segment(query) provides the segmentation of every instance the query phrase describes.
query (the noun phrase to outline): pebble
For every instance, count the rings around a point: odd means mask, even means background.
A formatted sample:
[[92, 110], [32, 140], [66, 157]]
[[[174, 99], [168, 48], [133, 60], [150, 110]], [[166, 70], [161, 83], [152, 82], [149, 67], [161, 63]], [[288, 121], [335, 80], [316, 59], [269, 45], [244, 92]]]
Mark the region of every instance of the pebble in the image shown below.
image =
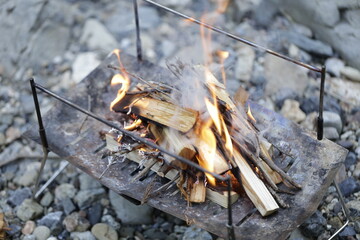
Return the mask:
[[346, 179], [339, 184], [340, 189], [344, 196], [345, 197], [347, 197], [356, 192], [360, 190], [360, 184], [352, 177], [350, 177]]
[[339, 134], [336, 128], [332, 127], [324, 127], [324, 134], [325, 138], [329, 139], [330, 140], [335, 140], [339, 139]]
[[5, 134], [6, 138], [6, 144], [8, 144], [12, 142], [21, 136], [21, 132], [20, 129], [19, 129], [15, 127], [10, 127], [6, 130]]
[[317, 112], [313, 112], [309, 114], [308, 114], [303, 122], [301, 122], [301, 126], [302, 126], [306, 129], [311, 131], [315, 131], [316, 130], [316, 126], [318, 114]]
[[336, 113], [328, 111], [324, 111], [323, 114], [324, 123], [324, 127], [332, 127], [336, 128], [337, 131], [340, 135], [342, 128], [342, 121], [340, 116]]
[[28, 235], [24, 236], [25, 237], [21, 240], [37, 240], [36, 237], [37, 236], [31, 235]]
[[119, 230], [119, 233], [120, 237], [130, 237], [130, 238], [134, 236], [135, 229], [133, 227], [125, 226], [123, 227]]
[[27, 220], [24, 226], [21, 231], [24, 235], [28, 235], [32, 234], [36, 226], [35, 222], [30, 220], [28, 222]]
[[72, 198], [74, 197], [76, 193], [76, 189], [75, 188], [72, 184], [64, 183], [56, 187], [55, 192], [55, 198], [58, 200], [62, 200], [66, 198]]
[[120, 221], [125, 224], [148, 224], [152, 222], [152, 216], [153, 208], [145, 204], [143, 205], [135, 205], [119, 195], [112, 191], [109, 191], [109, 196], [111, 204], [111, 205], [114, 209], [116, 213], [118, 218], [122, 220]]
[[182, 240], [211, 240], [213, 239], [211, 235], [211, 234], [204, 230], [200, 228], [198, 228], [194, 226], [189, 226], [184, 233]]
[[358, 180], [360, 177], [360, 160], [356, 165], [356, 166], [353, 172], [353, 177], [357, 178]]
[[245, 47], [240, 48], [237, 53], [237, 60], [235, 68], [235, 77], [243, 81], [248, 81], [251, 79], [253, 66], [255, 58], [255, 52], [253, 48], [248, 46], [243, 46]]
[[101, 222], [104, 223], [105, 223], [109, 225], [113, 228], [118, 231], [120, 229], [122, 229], [120, 223], [115, 220], [113, 216], [109, 215], [103, 215], [101, 218]]
[[328, 58], [325, 63], [326, 68], [327, 72], [329, 72], [335, 76], [338, 77], [340, 77], [341, 70], [343, 69], [345, 65], [343, 61], [337, 58]]
[[50, 193], [52, 192], [47, 191], [41, 199], [40, 204], [45, 207], [51, 206], [49, 205], [53, 202], [54, 198], [53, 194]]
[[68, 198], [63, 199], [61, 202], [61, 204], [66, 215], [68, 215], [72, 213], [72, 212], [76, 210], [76, 207], [71, 199], [67, 197]]
[[347, 170], [352, 166], [356, 164], [357, 160], [356, 154], [352, 152], [349, 152], [345, 160], [345, 166]]
[[55, 211], [57, 212], [53, 212], [49, 213], [37, 221], [37, 225], [42, 225], [46, 226], [51, 230], [51, 234], [54, 235], [58, 235], [63, 229], [62, 225], [63, 213], [62, 211]]
[[18, 176], [14, 179], [14, 183], [18, 184], [20, 186], [26, 186], [26, 187], [34, 185], [38, 176], [39, 173], [37, 169], [36, 169], [30, 168], [32, 169], [26, 169], [24, 173], [22, 175]]
[[341, 72], [341, 74], [345, 76], [347, 78], [353, 81], [360, 82], [360, 71], [354, 68], [346, 66], [347, 67], [342, 68], [340, 72]]
[[319, 236], [325, 231], [327, 223], [326, 220], [321, 213], [322, 212], [316, 211], [313, 215], [304, 222], [300, 227], [302, 234], [307, 237], [317, 237]]
[[98, 223], [94, 225], [91, 230], [92, 234], [99, 240], [118, 240], [118, 235], [116, 231], [110, 226], [106, 224], [102, 223]]
[[101, 199], [105, 194], [105, 190], [102, 188], [98, 188], [96, 189], [80, 190], [76, 195], [74, 198], [75, 203], [77, 204], [80, 209], [84, 209], [92, 205], [92, 203]]
[[87, 212], [88, 219], [91, 225], [93, 225], [99, 222], [100, 222], [102, 214], [102, 205], [100, 203], [96, 203], [88, 209]]
[[30, 188], [25, 187], [27, 188], [21, 188], [16, 190], [12, 193], [11, 194], [7, 201], [7, 203], [8, 203], [13, 206], [19, 206], [26, 198], [30, 198], [32, 195]]
[[305, 120], [306, 116], [304, 112], [299, 108], [300, 104], [296, 100], [286, 99], [282, 107], [281, 112], [282, 115], [290, 120], [295, 121], [293, 122], [299, 123], [304, 120]]
[[85, 218], [85, 216], [84, 212], [80, 212], [74, 212], [68, 216], [67, 215], [63, 221], [63, 224], [68, 232], [83, 232], [87, 230], [90, 226], [90, 225], [89, 221]]
[[345, 229], [342, 230], [339, 234], [340, 237], [344, 237], [355, 236], [356, 234], [356, 233], [353, 227], [351, 226], [346, 226]]
[[277, 107], [277, 108], [281, 109], [285, 101], [285, 100], [290, 99], [294, 100], [298, 99], [298, 94], [292, 89], [286, 88], [282, 88], [277, 92], [276, 92], [274, 97], [274, 101]]
[[51, 233], [49, 228], [45, 226], [39, 226], [37, 227], [36, 227], [33, 233], [34, 237], [35, 235], [36, 240], [45, 240], [49, 237]]
[[87, 232], [72, 232], [71, 235], [70, 234], [71, 239], [76, 240], [96, 240], [95, 236], [89, 231], [85, 231]]
[[25, 221], [33, 219], [40, 216], [43, 212], [43, 207], [36, 202], [30, 199], [25, 199], [19, 207], [16, 212], [16, 215], [23, 221]]

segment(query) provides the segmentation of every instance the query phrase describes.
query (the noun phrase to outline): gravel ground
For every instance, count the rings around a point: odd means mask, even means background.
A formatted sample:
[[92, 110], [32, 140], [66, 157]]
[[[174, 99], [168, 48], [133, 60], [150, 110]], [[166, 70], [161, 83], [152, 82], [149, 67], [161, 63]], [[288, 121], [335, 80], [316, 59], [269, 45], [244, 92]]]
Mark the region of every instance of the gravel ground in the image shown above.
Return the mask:
[[[145, 205], [139, 207], [135, 206], [72, 166], [68, 166], [43, 193], [37, 202], [30, 200], [31, 194], [40, 167], [41, 147], [21, 137], [29, 122], [35, 121], [34, 108], [27, 79], [34, 75], [38, 82], [55, 91], [64, 91], [75, 86], [115, 48], [120, 48], [131, 54], [135, 54], [135, 40], [132, 7], [131, 1], [94, 0], [90, 1], [72, 0], [47, 1], [43, 0], [22, 0], [0, 1], [0, 29], [1, 35], [0, 90], [0, 209], [11, 228], [7, 233], [9, 239], [153, 239], [220, 239], [179, 219]], [[216, 1], [164, 0], [158, 1], [192, 16], [203, 17], [207, 21], [258, 43], [302, 61], [318, 66], [325, 63], [327, 67], [327, 78], [325, 104], [325, 137], [348, 149], [349, 153], [336, 178], [354, 221], [340, 233], [338, 239], [360, 239], [360, 144], [360, 71], [342, 59], [332, 46], [315, 38], [316, 33], [306, 26], [295, 22], [278, 12], [277, 7], [260, 0], [236, 1], [222, 15], [216, 10]], [[252, 99], [296, 122], [305, 128], [313, 130], [318, 104], [319, 81], [317, 75], [304, 69], [214, 33], [210, 51], [216, 60], [216, 50], [226, 50], [231, 54], [224, 62], [227, 72], [227, 87], [229, 92], [233, 94], [240, 85], [248, 90]], [[163, 66], [177, 58], [185, 62], [202, 63], [201, 44], [199, 27], [195, 26], [145, 4], [139, 7], [144, 58]], [[316, 213], [291, 234], [290, 239], [326, 239], [346, 221], [334, 186], [330, 186]], [[66, 161], [51, 154], [42, 177], [42, 184], [51, 177]], [[53, 100], [40, 95], [43, 113], [52, 107]], [[217, 69], [220, 65], [214, 61], [212, 68]], [[341, 10], [347, 12], [346, 6]]]

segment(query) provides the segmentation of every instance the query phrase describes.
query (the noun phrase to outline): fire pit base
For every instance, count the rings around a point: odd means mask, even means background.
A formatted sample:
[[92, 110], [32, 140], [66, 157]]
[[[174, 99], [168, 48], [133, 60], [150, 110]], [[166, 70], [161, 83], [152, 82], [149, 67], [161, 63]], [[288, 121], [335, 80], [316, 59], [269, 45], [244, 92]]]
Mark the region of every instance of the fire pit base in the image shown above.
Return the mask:
[[[271, 216], [264, 218], [257, 212], [249, 199], [245, 197], [240, 198], [233, 206], [233, 217], [236, 239], [285, 239], [297, 227], [316, 210], [328, 187], [331, 183], [340, 165], [345, 159], [347, 151], [338, 145], [325, 139], [321, 141], [316, 140], [316, 135], [305, 131], [295, 124], [281, 116], [254, 103], [249, 103], [254, 116], [257, 120], [257, 126], [261, 129], [268, 129], [264, 135], [274, 146], [292, 158], [293, 162], [287, 173], [303, 187], [295, 195], [279, 194], [290, 207], [280, 210]], [[102, 151], [95, 151], [105, 143], [100, 137], [99, 132], [111, 130], [108, 127], [72, 108], [58, 102], [55, 107], [44, 117], [44, 121], [50, 150], [65, 158], [71, 163], [96, 179], [99, 178], [108, 165], [108, 157], [102, 158]], [[171, 196], [173, 189], [163, 192], [150, 198], [147, 203], [151, 206], [185, 220], [219, 236], [227, 237], [227, 210], [209, 201], [188, 207], [186, 202], [179, 194]], [[108, 65], [117, 65], [117, 59], [112, 54], [107, 59], [72, 90], [67, 93], [68, 99], [84, 108], [88, 108], [88, 99], [91, 99], [90, 110], [100, 116], [119, 118], [116, 114], [109, 112], [109, 104], [117, 92], [108, 85], [115, 72]], [[151, 178], [132, 182], [130, 174], [138, 166], [134, 163], [124, 162], [119, 161], [112, 165], [99, 181], [104, 185], [118, 193], [141, 201], [149, 184], [153, 184], [153, 190], [162, 185], [160, 178], [153, 182]], [[140, 63], [132, 56], [122, 53], [122, 63], [128, 71], [150, 81], [176, 81], [175, 77], [168, 70], [145, 61]], [[37, 126], [31, 126], [24, 136], [40, 143]]]

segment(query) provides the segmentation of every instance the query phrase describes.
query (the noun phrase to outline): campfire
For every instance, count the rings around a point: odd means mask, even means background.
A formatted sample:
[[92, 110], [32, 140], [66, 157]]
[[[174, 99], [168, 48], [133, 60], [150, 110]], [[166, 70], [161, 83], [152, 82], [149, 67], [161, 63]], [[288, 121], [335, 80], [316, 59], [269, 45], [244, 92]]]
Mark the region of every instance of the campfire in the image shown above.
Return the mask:
[[[246, 92], [242, 91], [238, 92], [237, 101], [233, 101], [226, 91], [224, 84], [217, 80], [207, 67], [199, 66], [191, 66], [180, 63], [172, 64], [172, 70], [178, 80], [170, 86], [156, 82], [148, 81], [129, 72], [122, 66], [120, 49], [113, 52], [117, 57], [120, 67], [108, 66], [120, 72], [112, 76], [111, 86], [120, 86], [116, 98], [110, 103], [110, 109], [115, 112], [126, 113], [128, 117], [124, 123], [124, 129], [132, 131], [142, 137], [147, 138], [166, 149], [199, 165], [210, 172], [231, 178], [232, 201], [236, 201], [240, 193], [245, 192], [260, 212], [262, 216], [266, 216], [276, 211], [279, 207], [275, 199], [284, 207], [286, 206], [276, 194], [278, 188], [276, 184], [285, 181], [292, 189], [301, 187], [278, 167], [273, 162], [270, 151], [272, 146], [263, 136], [256, 126], [256, 119], [252, 116], [250, 106], [246, 105]], [[164, 154], [158, 150], [139, 144], [129, 146], [129, 139], [125, 137], [119, 132], [112, 130], [106, 136], [107, 146], [115, 155], [120, 155], [138, 163], [142, 169], [135, 179], [139, 178], [151, 170], [175, 183], [183, 196], [188, 202], [201, 203], [208, 199], [226, 207], [227, 197], [224, 191], [228, 187], [226, 182], [217, 180], [208, 172], [202, 172]], [[138, 80], [132, 84], [131, 78]]]

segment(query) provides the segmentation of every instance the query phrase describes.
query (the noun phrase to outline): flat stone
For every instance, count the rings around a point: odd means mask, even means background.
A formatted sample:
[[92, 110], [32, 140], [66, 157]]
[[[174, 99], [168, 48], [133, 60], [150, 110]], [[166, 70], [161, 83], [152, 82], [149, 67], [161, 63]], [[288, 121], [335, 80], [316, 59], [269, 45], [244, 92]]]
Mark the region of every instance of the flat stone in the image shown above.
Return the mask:
[[66, 215], [68, 215], [72, 213], [72, 212], [76, 210], [76, 207], [71, 199], [67, 197], [68, 198], [63, 199], [61, 202], [61, 204]]
[[110, 226], [106, 224], [102, 223], [98, 223], [93, 226], [91, 230], [92, 234], [99, 240], [118, 240], [118, 235], [116, 231]]
[[339, 139], [339, 134], [336, 128], [332, 127], [324, 127], [323, 133], [324, 133], [325, 138], [329, 139], [330, 140], [335, 140]]
[[36, 226], [35, 222], [30, 220], [27, 220], [25, 224], [21, 231], [24, 235], [28, 235], [32, 234]]
[[43, 207], [36, 202], [30, 199], [25, 199], [19, 207], [16, 212], [16, 215], [23, 221], [25, 221], [33, 219], [40, 216], [43, 212]]
[[112, 191], [109, 191], [109, 196], [111, 204], [114, 209], [116, 213], [118, 218], [122, 220], [120, 221], [125, 224], [148, 224], [152, 222], [152, 214], [153, 208], [145, 204], [143, 205], [138, 205], [140, 206], [135, 205], [124, 198]]
[[33, 233], [33, 234], [36, 238], [36, 240], [47, 240], [48, 237], [50, 237], [50, 229], [48, 227], [44, 226], [40, 226], [36, 227]]
[[62, 226], [63, 212], [61, 211], [56, 211], [58, 212], [53, 212], [49, 213], [37, 221], [37, 225], [41, 225], [46, 226], [50, 229], [52, 235], [56, 235], [60, 234], [63, 229]]
[[97, 19], [91, 18], [86, 21], [83, 30], [83, 32], [80, 38], [80, 42], [86, 44], [89, 49], [94, 50], [101, 50], [107, 53], [111, 52], [111, 51], [117, 47], [117, 42], [116, 40], [101, 22], [100, 23]]
[[326, 111], [324, 111], [323, 114], [324, 123], [324, 127], [334, 127], [340, 135], [342, 128], [342, 122], [341, 118], [337, 113]]
[[72, 232], [71, 235], [70, 234], [71, 239], [76, 240], [96, 240], [95, 236], [89, 231], [85, 231], [87, 232]]
[[337, 77], [340, 77], [341, 70], [345, 67], [345, 65], [343, 61], [337, 58], [328, 58], [325, 63], [326, 69], [326, 71], [332, 74]]
[[51, 192], [47, 191], [41, 199], [40, 204], [45, 207], [51, 206], [49, 205], [53, 202], [54, 198], [53, 194]]
[[95, 68], [100, 64], [100, 62], [96, 53], [92, 52], [84, 52], [86, 53], [81, 53], [77, 55], [72, 65], [72, 79], [74, 83], [78, 83], [84, 78]]
[[297, 123], [301, 122], [301, 121], [305, 120], [306, 116], [304, 112], [300, 109], [300, 103], [294, 100], [288, 99], [286, 99], [283, 106], [281, 110], [281, 114], [285, 117]]
[[346, 66], [347, 67], [342, 68], [340, 72], [341, 72], [341, 74], [350, 80], [358, 82], [360, 82], [360, 71], [354, 68]]
[[32, 192], [31, 192], [30, 188], [21, 188], [16, 190], [12, 193], [11, 194], [7, 201], [10, 205], [15, 206], [19, 206], [26, 198], [30, 198], [32, 196]]
[[80, 209], [84, 209], [87, 207], [91, 206], [93, 202], [100, 200], [105, 194], [105, 190], [102, 188], [98, 188], [96, 189], [80, 190], [76, 195], [74, 199], [76, 204], [77, 204]]
[[72, 198], [74, 197], [76, 193], [76, 189], [75, 188], [72, 184], [65, 183], [56, 187], [55, 192], [55, 198], [60, 201], [66, 198]]
[[189, 226], [184, 233], [182, 240], [211, 240], [213, 239], [211, 235], [211, 234], [204, 230], [200, 228], [198, 228], [194, 226]]
[[255, 58], [255, 52], [253, 48], [249, 46], [244, 46], [237, 51], [237, 61], [235, 67], [235, 77], [243, 81], [248, 81], [251, 79], [253, 66]]

